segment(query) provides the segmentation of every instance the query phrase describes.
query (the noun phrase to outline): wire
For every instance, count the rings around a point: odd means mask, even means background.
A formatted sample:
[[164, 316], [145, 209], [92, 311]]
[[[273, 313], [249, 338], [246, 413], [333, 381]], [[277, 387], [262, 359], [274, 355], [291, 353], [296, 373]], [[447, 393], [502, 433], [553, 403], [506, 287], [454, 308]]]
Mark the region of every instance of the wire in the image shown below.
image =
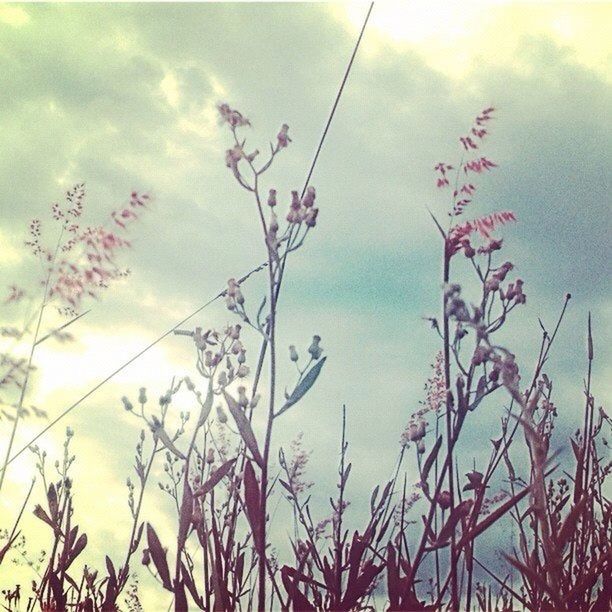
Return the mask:
[[[43, 428], [31, 441], [13, 455], [6, 463], [4, 469], [64, 418], [83, 402], [119, 373], [171, 334], [180, 328], [181, 326], [224, 295], [227, 289], [223, 288], [220, 292], [150, 343], [104, 378]], [[303, 197], [311, 179], [321, 151], [350, 73], [374, 5], [372, 1], [368, 10], [339, 88], [308, 173], [302, 193]], [[238, 281], [240, 285], [253, 275], [264, 269], [268, 264], [264, 262], [241, 277]]]

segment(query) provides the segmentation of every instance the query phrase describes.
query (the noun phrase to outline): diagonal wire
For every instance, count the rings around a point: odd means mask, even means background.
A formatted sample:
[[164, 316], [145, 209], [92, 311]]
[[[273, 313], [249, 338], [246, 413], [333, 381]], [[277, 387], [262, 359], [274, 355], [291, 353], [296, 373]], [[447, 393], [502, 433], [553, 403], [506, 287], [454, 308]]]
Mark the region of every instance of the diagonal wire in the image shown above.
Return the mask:
[[[158, 337], [118, 367], [67, 408], [48, 424], [27, 444], [13, 455], [6, 463], [4, 469], [78, 406], [123, 370], [167, 337], [172, 334], [188, 321], [217, 300], [224, 296], [227, 289], [223, 288], [220, 292], [172, 327]], [[310, 167], [302, 193], [303, 196], [309, 184], [339, 102], [350, 73], [368, 22], [371, 13], [375, 2], [371, 2], [336, 96]], [[264, 262], [241, 277], [237, 282], [241, 284], [266, 267], [268, 262]]]

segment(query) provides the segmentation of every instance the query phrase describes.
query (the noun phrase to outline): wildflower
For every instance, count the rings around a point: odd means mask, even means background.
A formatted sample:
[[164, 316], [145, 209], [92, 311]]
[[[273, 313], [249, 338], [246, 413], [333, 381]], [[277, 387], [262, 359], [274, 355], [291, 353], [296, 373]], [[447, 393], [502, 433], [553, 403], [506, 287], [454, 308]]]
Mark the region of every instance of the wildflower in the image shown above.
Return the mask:
[[276, 189], [270, 189], [269, 191], [269, 195], [267, 203], [271, 208], [275, 207], [277, 203], [277, 198], [276, 200], [277, 193]]
[[445, 510], [451, 507], [451, 496], [449, 491], [445, 490], [440, 492], [436, 497], [436, 501], [442, 510]]
[[321, 339], [319, 335], [314, 335], [313, 338], [312, 343], [309, 348], [308, 351], [312, 358], [312, 359], [317, 360], [319, 359], [321, 355], [323, 350], [319, 344]]
[[277, 148], [280, 149], [286, 148], [290, 142], [292, 142], [291, 138], [288, 135], [288, 131], [289, 127], [287, 124], [283, 124], [277, 136]]
[[131, 411], [133, 410], [133, 406], [129, 399], [125, 396], [124, 395], [121, 399], [122, 402], [126, 411]]
[[246, 390], [244, 386], [240, 386], [237, 390], [238, 390], [238, 403], [242, 408], [246, 408], [248, 405], [249, 401], [246, 394]]
[[472, 365], [477, 366], [483, 364], [488, 358], [490, 351], [489, 349], [482, 345], [478, 345], [475, 350], [472, 359]]
[[227, 103], [222, 103], [216, 106], [219, 112], [222, 120], [227, 123], [232, 127], [250, 126], [249, 120], [243, 116], [240, 112], [236, 110], [231, 108]]
[[315, 188], [310, 185], [307, 189], [303, 199], [302, 200], [302, 204], [305, 208], [309, 208], [313, 206], [315, 201], [316, 193]]
[[315, 227], [318, 214], [319, 210], [318, 208], [311, 208], [307, 210], [304, 219], [305, 223], [309, 228]]
[[217, 414], [217, 418], [219, 422], [219, 423], [223, 424], [227, 423], [228, 418], [226, 414], [221, 405], [217, 405], [216, 410]]
[[296, 349], [294, 345], [290, 345], [289, 348], [290, 356], [290, 360], [294, 362], [298, 362], [299, 356]]

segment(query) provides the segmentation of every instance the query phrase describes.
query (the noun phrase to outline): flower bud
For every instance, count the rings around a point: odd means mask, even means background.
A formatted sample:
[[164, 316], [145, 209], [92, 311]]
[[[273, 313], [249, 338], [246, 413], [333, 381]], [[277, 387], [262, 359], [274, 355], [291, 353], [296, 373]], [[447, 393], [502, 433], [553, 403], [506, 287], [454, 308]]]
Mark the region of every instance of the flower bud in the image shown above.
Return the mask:
[[302, 205], [307, 208], [309, 208], [313, 206], [315, 199], [315, 195], [316, 195], [314, 187], [309, 186], [306, 191], [304, 198], [302, 200]]
[[206, 463], [210, 465], [210, 464], [214, 463], [215, 458], [214, 455], [214, 450], [213, 448], [209, 448], [207, 452], [206, 461]]
[[217, 405], [216, 409], [217, 413], [217, 420], [222, 424], [226, 424], [228, 419], [226, 414], [221, 405]]
[[245, 365], [241, 364], [238, 369], [236, 373], [236, 377], [243, 378], [249, 375], [249, 368]]
[[267, 203], [269, 207], [275, 207], [277, 203], [276, 194], [277, 196], [277, 192], [274, 188], [269, 190], [269, 195]]
[[319, 345], [321, 339], [319, 335], [314, 335], [313, 338], [312, 343], [309, 348], [308, 351], [311, 356], [314, 360], [318, 360], [322, 353], [323, 349]]
[[147, 402], [146, 389], [147, 388], [141, 387], [139, 391], [139, 395], [138, 400], [139, 403], [144, 404]]
[[294, 345], [290, 345], [289, 347], [290, 359], [291, 361], [296, 362], [298, 361], [299, 357], [299, 356], [296, 349]]
[[304, 220], [307, 226], [311, 228], [315, 227], [318, 214], [319, 210], [318, 208], [308, 208]]
[[122, 402], [126, 411], [131, 411], [133, 410], [133, 406], [129, 399], [125, 396], [124, 395], [121, 399]]
[[240, 386], [239, 388], [238, 386], [238, 392], [239, 396], [238, 399], [238, 403], [242, 408], [246, 408], [248, 405], [249, 401], [246, 394], [246, 390], [244, 386]]
[[444, 510], [450, 508], [451, 502], [451, 497], [450, 492], [445, 490], [446, 491], [442, 491], [437, 495], [436, 500], [441, 509]]
[[291, 192], [292, 196], [291, 207], [292, 210], [299, 211], [301, 207], [301, 203], [299, 197], [298, 192], [294, 190], [294, 191]]

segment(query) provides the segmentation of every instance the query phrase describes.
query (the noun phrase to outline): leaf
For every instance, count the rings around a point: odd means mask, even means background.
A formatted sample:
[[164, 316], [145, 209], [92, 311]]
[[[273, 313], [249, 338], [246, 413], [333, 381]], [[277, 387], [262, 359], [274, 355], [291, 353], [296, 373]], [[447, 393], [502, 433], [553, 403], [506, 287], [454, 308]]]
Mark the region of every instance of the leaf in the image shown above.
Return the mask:
[[138, 548], [142, 535], [144, 524], [144, 522], [142, 522], [139, 527], [136, 535], [133, 542], [131, 550], [131, 553], [135, 553]]
[[583, 511], [587, 501], [589, 500], [589, 496], [584, 495], [577, 504], [574, 505], [568, 514], [558, 534], [557, 539], [558, 553], [562, 553], [572, 534], [572, 530], [575, 530], [577, 521], [580, 515]]
[[175, 585], [175, 597], [174, 606], [175, 612], [188, 612], [188, 604], [183, 581], [178, 581]]
[[259, 485], [257, 481], [253, 467], [251, 462], [247, 460], [245, 466], [244, 474], [245, 506], [247, 517], [251, 526], [254, 541], [257, 552], [261, 554], [261, 544], [260, 513], [261, 509], [260, 504], [260, 494]]
[[65, 568], [67, 569], [74, 561], [79, 554], [84, 550], [87, 545], [87, 538], [86, 534], [81, 534], [72, 548], [68, 557]]
[[180, 555], [186, 541], [193, 514], [193, 494], [188, 482], [185, 481], [180, 512], [178, 536], [177, 541], [178, 550], [177, 554]]
[[52, 483], [49, 487], [47, 495], [51, 516], [54, 522], [57, 522], [58, 514], [58, 503], [57, 492], [55, 487]]
[[442, 436], [440, 435], [437, 439], [433, 447], [425, 461], [422, 469], [421, 476], [421, 482], [427, 482], [427, 479], [432, 466], [437, 457], [440, 448], [442, 443]]
[[229, 410], [232, 415], [243, 440], [251, 452], [253, 457], [260, 467], [263, 467], [264, 462], [258, 447], [257, 441], [256, 439], [250, 423], [243, 409], [238, 404], [233, 397], [223, 390], [223, 393]]
[[207, 397], [202, 405], [198, 425], [203, 425], [206, 421], [210, 413], [213, 403], [213, 398], [212, 379], [211, 379], [208, 386]]
[[198, 592], [192, 577], [184, 564], [181, 560], [181, 571], [183, 580], [183, 584], [186, 586], [197, 605], [202, 609], [204, 609], [204, 602], [202, 596], [200, 596]]
[[155, 428], [154, 427], [153, 433], [154, 437], [158, 440], [170, 451], [176, 456], [184, 461], [186, 459], [185, 455], [176, 447], [166, 432], [161, 424]]
[[53, 593], [54, 601], [55, 604], [54, 609], [60, 610], [64, 609], [64, 594], [62, 584], [57, 576], [53, 571], [48, 576], [48, 581], [50, 586]]
[[49, 526], [55, 530], [56, 528], [55, 524], [40, 505], [36, 505], [34, 509], [33, 514], [38, 518], [49, 525]]
[[316, 609], [307, 598], [297, 587], [295, 583], [292, 579], [288, 570], [293, 569], [286, 566], [281, 569], [281, 577], [285, 590], [288, 594], [294, 610], [307, 611], [316, 610]]
[[214, 488], [223, 478], [229, 474], [237, 458], [233, 458], [224, 463], [216, 470], [210, 476], [200, 487], [193, 492], [193, 496], [196, 497], [204, 496]]
[[440, 531], [435, 545], [443, 544], [449, 540], [454, 532], [459, 521], [468, 514], [472, 506], [472, 500], [465, 500], [456, 506], [452, 511], [447, 521]]
[[147, 537], [148, 547], [153, 561], [163, 585], [167, 590], [172, 591], [172, 585], [166, 556], [166, 552], [162, 547], [161, 543], [155, 531], [151, 525], [147, 522]]
[[519, 560], [514, 557], [502, 553], [505, 559], [519, 571], [523, 576], [528, 578], [531, 582], [539, 585], [552, 599], [560, 610], [562, 608], [561, 603], [558, 597], [547, 583], [544, 577], [534, 570], [520, 562]]
[[279, 416], [300, 400], [310, 389], [314, 384], [319, 375], [322, 368], [327, 358], [328, 357], [324, 357], [315, 364], [301, 380], [283, 406], [275, 415], [275, 417]]

